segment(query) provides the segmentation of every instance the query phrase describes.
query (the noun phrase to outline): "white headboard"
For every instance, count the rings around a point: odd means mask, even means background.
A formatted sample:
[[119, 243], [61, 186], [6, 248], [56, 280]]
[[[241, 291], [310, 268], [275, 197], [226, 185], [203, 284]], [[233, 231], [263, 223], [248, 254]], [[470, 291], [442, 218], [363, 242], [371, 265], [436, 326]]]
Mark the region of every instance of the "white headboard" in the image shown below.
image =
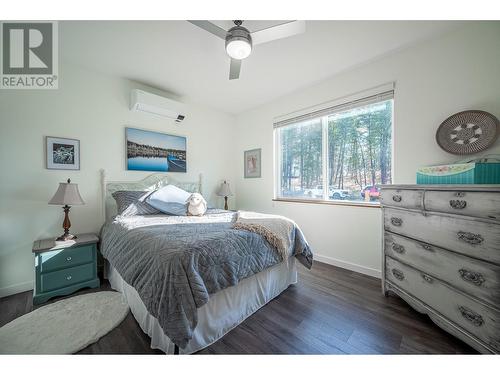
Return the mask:
[[122, 190], [137, 191], [152, 191], [167, 185], [174, 185], [189, 192], [193, 192], [202, 193], [202, 173], [199, 174], [199, 178], [197, 182], [185, 182], [179, 181], [165, 173], [154, 173], [138, 181], [123, 181], [119, 182], [113, 181], [106, 181], [106, 174], [104, 169], [101, 169], [102, 208], [102, 214], [105, 221], [115, 215], [117, 211], [116, 203], [112, 195], [114, 192]]

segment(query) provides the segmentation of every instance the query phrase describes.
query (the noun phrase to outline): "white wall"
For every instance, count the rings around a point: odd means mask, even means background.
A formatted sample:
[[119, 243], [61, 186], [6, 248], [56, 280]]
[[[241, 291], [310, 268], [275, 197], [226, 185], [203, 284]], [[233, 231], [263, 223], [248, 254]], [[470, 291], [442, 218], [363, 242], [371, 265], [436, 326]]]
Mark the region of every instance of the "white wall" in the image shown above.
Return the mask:
[[[0, 91], [0, 296], [32, 288], [33, 260], [31, 249], [33, 240], [58, 235], [62, 230], [62, 209], [47, 204], [60, 182], [69, 177], [78, 184], [87, 205], [73, 207], [71, 215], [73, 232], [98, 231], [101, 225], [99, 171], [103, 167], [111, 180], [135, 180], [147, 176], [147, 172], [125, 171], [124, 126], [131, 126], [188, 136], [188, 174], [175, 176], [192, 181], [202, 171], [209, 201], [220, 206], [223, 202], [213, 194], [218, 184], [224, 178], [232, 182], [238, 208], [283, 214], [292, 218], [301, 226], [315, 251], [316, 259], [332, 262], [376, 275], [380, 269], [381, 225], [379, 209], [273, 202], [273, 118], [391, 81], [396, 81], [395, 108], [394, 178], [396, 183], [414, 183], [417, 166], [458, 160], [439, 149], [434, 140], [435, 129], [448, 115], [462, 110], [474, 108], [488, 111], [500, 118], [500, 23], [475, 23], [447, 35], [370, 63], [241, 115], [237, 118], [190, 103], [188, 117], [181, 125], [146, 115], [129, 111], [129, 90], [137, 85], [127, 80], [105, 76], [63, 63], [60, 67], [60, 89], [52, 91]], [[81, 141], [81, 171], [45, 170], [44, 139], [46, 135], [75, 138]], [[263, 167], [261, 179], [243, 179], [243, 150], [262, 147]], [[498, 144], [487, 153], [500, 153]]]
[[[71, 211], [72, 232], [98, 232], [101, 225], [99, 169], [105, 168], [109, 180], [139, 180], [150, 173], [125, 170], [125, 126], [130, 126], [188, 136], [187, 174], [173, 174], [175, 178], [187, 181], [197, 181], [200, 171], [204, 177], [204, 192], [210, 203], [221, 207], [222, 201], [213, 193], [222, 179], [234, 180], [231, 142], [234, 138], [234, 117], [196, 105], [188, 103], [187, 118], [179, 126], [172, 121], [129, 111], [129, 99], [130, 89], [139, 85], [127, 80], [100, 75], [75, 66], [61, 64], [59, 90], [50, 91], [22, 90], [0, 90], [0, 297], [32, 288], [33, 276], [33, 258], [31, 250], [33, 240], [50, 237], [60, 234], [63, 217], [61, 207], [47, 205], [59, 183], [71, 178], [77, 185], [87, 205], [73, 207]], [[79, 139], [81, 150], [81, 171], [45, 170], [44, 149], [44, 139], [46, 135]]]
[[[394, 123], [394, 183], [415, 183], [415, 172], [418, 166], [452, 162], [463, 159], [443, 152], [435, 142], [435, 132], [440, 123], [450, 115], [463, 110], [476, 109], [488, 111], [500, 118], [500, 22], [495, 22], [471, 23], [460, 29], [436, 39], [424, 42], [367, 64], [238, 116], [237, 121], [238, 133], [237, 204], [240, 209], [250, 209], [289, 216], [301, 226], [314, 250], [316, 259], [336, 264], [373, 275], [378, 275], [381, 267], [381, 209], [278, 202], [273, 202], [273, 118], [371, 88], [392, 81], [396, 81]], [[243, 179], [243, 150], [262, 148], [262, 179]], [[500, 153], [500, 141], [486, 153]]]

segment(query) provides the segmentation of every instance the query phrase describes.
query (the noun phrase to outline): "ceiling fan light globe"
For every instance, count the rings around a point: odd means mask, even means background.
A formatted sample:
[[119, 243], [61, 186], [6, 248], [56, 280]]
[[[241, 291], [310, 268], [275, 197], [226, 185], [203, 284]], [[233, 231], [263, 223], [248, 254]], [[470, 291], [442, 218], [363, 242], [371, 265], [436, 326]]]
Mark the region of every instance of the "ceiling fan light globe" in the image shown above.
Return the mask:
[[226, 45], [226, 51], [229, 56], [234, 59], [241, 60], [246, 58], [250, 55], [252, 48], [251, 44], [247, 40], [241, 39], [234, 39], [229, 41]]

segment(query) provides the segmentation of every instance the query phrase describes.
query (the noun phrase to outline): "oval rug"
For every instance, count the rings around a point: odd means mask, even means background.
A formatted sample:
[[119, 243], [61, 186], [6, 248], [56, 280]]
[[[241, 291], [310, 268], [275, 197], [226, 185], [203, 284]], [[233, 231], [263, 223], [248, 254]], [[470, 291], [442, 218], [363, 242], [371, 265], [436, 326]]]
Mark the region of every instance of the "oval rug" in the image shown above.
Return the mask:
[[62, 300], [39, 308], [12, 321], [0, 328], [0, 353], [5, 354], [65, 354], [74, 353], [97, 341], [106, 334], [121, 323], [128, 313], [129, 308], [123, 299], [121, 293], [108, 291], [80, 295]]

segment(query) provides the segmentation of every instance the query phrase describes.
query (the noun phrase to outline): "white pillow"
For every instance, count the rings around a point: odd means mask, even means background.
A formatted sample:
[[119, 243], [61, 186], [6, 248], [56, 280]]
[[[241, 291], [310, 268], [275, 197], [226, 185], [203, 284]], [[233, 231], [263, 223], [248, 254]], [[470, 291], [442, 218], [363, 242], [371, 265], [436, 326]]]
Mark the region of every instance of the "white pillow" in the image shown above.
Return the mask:
[[159, 189], [153, 193], [148, 197], [146, 201], [150, 204], [155, 202], [162, 202], [175, 203], [186, 204], [187, 199], [190, 197], [191, 193], [185, 191], [173, 185], [168, 185]]

